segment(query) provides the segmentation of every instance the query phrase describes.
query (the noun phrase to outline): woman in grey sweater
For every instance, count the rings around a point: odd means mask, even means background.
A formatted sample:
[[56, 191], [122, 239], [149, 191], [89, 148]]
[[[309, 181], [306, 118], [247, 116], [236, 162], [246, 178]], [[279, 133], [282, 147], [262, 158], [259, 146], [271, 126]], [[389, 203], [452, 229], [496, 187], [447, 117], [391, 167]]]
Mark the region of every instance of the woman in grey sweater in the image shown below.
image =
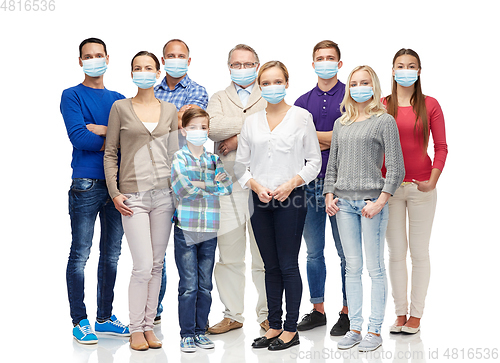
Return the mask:
[[[369, 351], [377, 349], [382, 343], [381, 328], [383, 322], [388, 291], [384, 259], [384, 242], [388, 219], [388, 210], [387, 201], [403, 181], [405, 170], [397, 126], [393, 117], [387, 113], [380, 99], [381, 94], [379, 80], [373, 69], [368, 66], [358, 66], [349, 75], [344, 98], [341, 105], [344, 113], [334, 125], [331, 146], [324, 187], [326, 211], [329, 216], [336, 215], [339, 231], [346, 260], [346, 289], [351, 330], [338, 343], [338, 349], [348, 349], [359, 343], [359, 351]], [[363, 290], [361, 277], [363, 264], [362, 244], [364, 245], [367, 268], [372, 282], [371, 295], [371, 313], [368, 326], [368, 332], [363, 339], [361, 335], [363, 320], [362, 314]], [[387, 170], [386, 179], [382, 177], [381, 169], [384, 161], [384, 155]]]

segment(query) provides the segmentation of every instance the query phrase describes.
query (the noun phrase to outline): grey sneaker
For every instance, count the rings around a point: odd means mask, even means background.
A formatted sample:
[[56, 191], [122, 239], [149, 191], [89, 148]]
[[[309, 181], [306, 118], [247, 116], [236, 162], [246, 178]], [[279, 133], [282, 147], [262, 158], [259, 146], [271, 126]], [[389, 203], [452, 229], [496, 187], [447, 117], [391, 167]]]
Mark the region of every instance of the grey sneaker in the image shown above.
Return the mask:
[[367, 333], [363, 340], [361, 342], [358, 347], [360, 352], [368, 352], [376, 350], [376, 349], [382, 345], [382, 337], [373, 334]]
[[348, 349], [358, 344], [362, 341], [362, 336], [360, 333], [356, 333], [352, 331], [348, 331], [345, 335], [338, 343], [338, 349]]

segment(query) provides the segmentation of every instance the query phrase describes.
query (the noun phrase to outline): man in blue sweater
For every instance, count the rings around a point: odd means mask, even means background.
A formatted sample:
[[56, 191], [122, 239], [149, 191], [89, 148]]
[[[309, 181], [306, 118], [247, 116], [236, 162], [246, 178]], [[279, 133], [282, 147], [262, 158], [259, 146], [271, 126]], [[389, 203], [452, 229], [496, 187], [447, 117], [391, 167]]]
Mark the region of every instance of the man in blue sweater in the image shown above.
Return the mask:
[[101, 334], [128, 336], [130, 331], [112, 313], [113, 293], [123, 233], [120, 213], [116, 210], [107, 190], [103, 165], [103, 159], [109, 112], [113, 103], [117, 100], [125, 98], [121, 94], [105, 89], [102, 76], [106, 70], [109, 59], [104, 41], [96, 38], [90, 38], [83, 41], [79, 47], [80, 54], [79, 63], [85, 73], [85, 78], [82, 84], [64, 90], [62, 94], [60, 108], [70, 141], [73, 145], [72, 164], [72, 182], [69, 192], [69, 211], [71, 222], [72, 240], [66, 275], [70, 312], [74, 327], [73, 334], [76, 341], [83, 344], [96, 344], [98, 339], [87, 318], [86, 309], [84, 302], [84, 269], [90, 253], [94, 231], [94, 226], [97, 215], [99, 215], [101, 232], [99, 248], [100, 254], [98, 269], [97, 304], [97, 317], [94, 330]]

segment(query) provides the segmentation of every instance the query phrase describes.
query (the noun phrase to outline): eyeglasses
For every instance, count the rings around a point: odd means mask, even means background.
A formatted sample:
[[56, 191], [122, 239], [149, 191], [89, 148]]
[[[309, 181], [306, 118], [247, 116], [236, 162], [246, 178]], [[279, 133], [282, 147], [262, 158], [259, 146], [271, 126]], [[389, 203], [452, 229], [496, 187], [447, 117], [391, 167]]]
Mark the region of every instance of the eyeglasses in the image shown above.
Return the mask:
[[245, 69], [254, 68], [259, 63], [257, 62], [251, 63], [247, 62], [249, 63], [237, 63], [229, 64], [230, 68], [233, 69], [241, 69], [242, 67]]

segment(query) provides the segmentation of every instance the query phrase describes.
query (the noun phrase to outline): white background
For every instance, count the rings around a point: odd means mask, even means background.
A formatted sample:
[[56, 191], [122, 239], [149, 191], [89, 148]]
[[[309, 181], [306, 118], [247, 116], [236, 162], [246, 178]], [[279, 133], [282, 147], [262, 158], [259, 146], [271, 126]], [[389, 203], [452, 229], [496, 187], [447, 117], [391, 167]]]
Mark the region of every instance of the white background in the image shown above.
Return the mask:
[[[449, 153], [445, 169], [438, 184], [438, 204], [431, 243], [432, 276], [422, 326], [425, 349], [468, 348], [498, 348], [498, 242], [497, 147], [500, 128], [498, 83], [499, 41], [497, 1], [262, 1], [151, 1], [55, 0], [55, 11], [21, 11], [16, 0], [15, 11], [0, 9], [0, 137], [2, 209], [1, 216], [0, 289], [0, 342], [18, 355], [17, 361], [30, 362], [49, 355], [60, 361], [113, 361], [141, 361], [145, 356], [132, 356], [125, 341], [108, 359], [91, 352], [84, 354], [72, 343], [69, 310], [66, 293], [65, 272], [71, 237], [66, 195], [71, 181], [71, 148], [59, 109], [61, 91], [83, 81], [83, 73], [78, 64], [78, 45], [85, 38], [98, 37], [106, 42], [110, 59], [104, 86], [130, 97], [137, 91], [130, 77], [130, 60], [139, 50], [148, 50], [160, 57], [163, 44], [171, 38], [182, 38], [191, 48], [190, 77], [205, 87], [210, 95], [228, 86], [230, 79], [226, 64], [228, 50], [240, 42], [256, 48], [262, 63], [275, 59], [284, 62], [291, 75], [286, 101], [292, 105], [297, 97], [314, 87], [317, 79], [311, 66], [313, 46], [319, 41], [329, 38], [339, 44], [344, 65], [338, 74], [343, 83], [354, 66], [366, 64], [374, 68], [380, 78], [384, 95], [390, 94], [392, 57], [401, 47], [411, 48], [418, 52], [422, 61], [422, 85], [424, 93], [438, 99], [445, 115]], [[172, 243], [167, 250], [168, 284], [163, 326], [164, 350], [169, 362], [179, 361], [176, 286], [177, 280]], [[330, 234], [326, 251], [328, 271], [326, 306], [330, 318], [325, 335], [325, 346], [336, 349], [336, 342], [328, 336], [328, 330], [335, 321], [341, 298], [336, 254]], [[128, 323], [127, 290], [131, 267], [130, 253], [124, 239], [115, 292], [114, 311], [123, 322]], [[267, 361], [266, 356], [248, 353], [251, 340], [260, 334], [254, 318], [255, 289], [248, 278], [246, 311], [248, 335], [244, 342], [246, 361]], [[86, 271], [86, 303], [91, 323], [95, 318], [95, 297], [98, 248], [94, 247]], [[305, 268], [305, 249], [303, 245], [300, 258], [304, 289], [301, 315], [310, 309]], [[214, 284], [211, 323], [222, 319], [222, 307]], [[208, 362], [219, 362], [225, 349], [220, 343], [214, 353], [203, 357]], [[394, 317], [392, 300], [389, 296], [384, 329], [391, 325]], [[369, 281], [365, 282], [365, 318], [369, 311]], [[147, 356], [148, 361], [166, 361], [164, 354]], [[384, 346], [389, 352], [395, 343], [385, 338]], [[303, 338], [300, 350], [307, 348], [308, 340]]]

